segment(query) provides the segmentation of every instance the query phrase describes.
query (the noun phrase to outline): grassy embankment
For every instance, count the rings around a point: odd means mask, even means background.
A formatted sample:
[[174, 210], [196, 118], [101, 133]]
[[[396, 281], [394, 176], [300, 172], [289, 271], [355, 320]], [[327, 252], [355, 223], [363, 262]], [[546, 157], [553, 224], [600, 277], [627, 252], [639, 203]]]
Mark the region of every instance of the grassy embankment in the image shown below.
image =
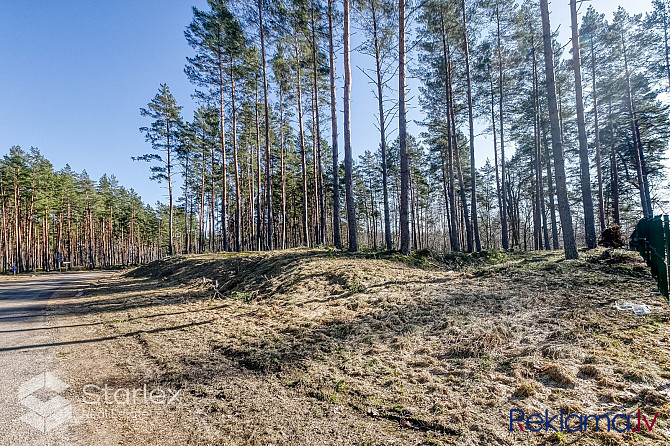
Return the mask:
[[[396, 255], [348, 254], [316, 249], [281, 252], [180, 256], [147, 265], [86, 290], [75, 305], [55, 304], [53, 316], [92, 324], [63, 336], [109, 337], [91, 358], [91, 344], [63, 346], [61, 365], [84, 383], [93, 379], [135, 384], [150, 383], [182, 389], [181, 406], [161, 414], [149, 443], [167, 435], [176, 444], [196, 441], [202, 444], [494, 444], [558, 444], [576, 441], [580, 444], [658, 444], [668, 435], [670, 365], [668, 305], [652, 293], [656, 286], [636, 254], [620, 251], [609, 260], [599, 260], [600, 251], [581, 255], [581, 260], [563, 261], [559, 252], [465, 255], [436, 259], [426, 254], [406, 260]], [[615, 413], [638, 411], [660, 414], [653, 431], [641, 434], [595, 433], [579, 434], [508, 433], [509, 412], [514, 407], [530, 412]], [[650, 304], [653, 314], [642, 318], [612, 309], [611, 304], [620, 299]], [[129, 422], [119, 426], [125, 438], [146, 437], [147, 426]], [[213, 299], [213, 281], [218, 281], [222, 298]], [[87, 372], [86, 362], [95, 361], [98, 366]]]

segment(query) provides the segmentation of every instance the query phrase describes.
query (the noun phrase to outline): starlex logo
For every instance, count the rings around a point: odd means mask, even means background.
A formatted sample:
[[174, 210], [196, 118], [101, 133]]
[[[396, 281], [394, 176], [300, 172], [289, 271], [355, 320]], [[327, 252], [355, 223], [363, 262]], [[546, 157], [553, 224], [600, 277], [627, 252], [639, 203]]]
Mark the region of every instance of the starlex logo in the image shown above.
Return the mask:
[[[30, 410], [19, 418], [20, 420], [28, 424], [43, 433], [50, 431], [63, 423], [72, 417], [72, 407], [70, 402], [58, 394], [69, 387], [68, 385], [49, 372], [43, 372], [20, 385], [18, 389], [18, 399], [21, 404]], [[46, 392], [56, 393], [56, 395], [45, 401], [39, 398], [36, 393], [44, 388]]]
[[[650, 422], [639, 408], [636, 414], [615, 414], [611, 416], [607, 414], [593, 414], [587, 415], [574, 413], [566, 415], [562, 408], [558, 414], [550, 417], [549, 409], [544, 414], [534, 413], [527, 416], [522, 409], [510, 409], [509, 431], [513, 432], [517, 429], [523, 432], [548, 432], [552, 430], [556, 432], [585, 432], [589, 429], [593, 429], [597, 432], [601, 430], [620, 432], [634, 432], [641, 433], [645, 428], [650, 432], [653, 428], [659, 412], [656, 412]], [[589, 427], [589, 421], [593, 422], [594, 426]]]

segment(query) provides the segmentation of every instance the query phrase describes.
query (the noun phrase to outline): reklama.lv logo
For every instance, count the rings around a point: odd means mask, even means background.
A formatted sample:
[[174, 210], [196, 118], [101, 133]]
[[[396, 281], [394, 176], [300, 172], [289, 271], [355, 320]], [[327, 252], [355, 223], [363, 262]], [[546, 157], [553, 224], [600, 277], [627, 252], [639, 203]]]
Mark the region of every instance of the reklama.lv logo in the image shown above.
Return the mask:
[[605, 414], [593, 414], [587, 415], [574, 413], [565, 415], [563, 409], [557, 414], [550, 418], [549, 410], [545, 410], [545, 414], [534, 413], [527, 416], [522, 409], [510, 409], [509, 431], [513, 432], [516, 428], [523, 432], [547, 432], [551, 429], [556, 432], [586, 432], [591, 419], [594, 423], [594, 429], [597, 433], [600, 429], [605, 430], [605, 422], [607, 432], [614, 431], [621, 433], [628, 432], [642, 432], [645, 427], [651, 432], [657, 419], [658, 413], [657, 411], [650, 423], [646, 417], [639, 408], [636, 414], [616, 414], [612, 416]]

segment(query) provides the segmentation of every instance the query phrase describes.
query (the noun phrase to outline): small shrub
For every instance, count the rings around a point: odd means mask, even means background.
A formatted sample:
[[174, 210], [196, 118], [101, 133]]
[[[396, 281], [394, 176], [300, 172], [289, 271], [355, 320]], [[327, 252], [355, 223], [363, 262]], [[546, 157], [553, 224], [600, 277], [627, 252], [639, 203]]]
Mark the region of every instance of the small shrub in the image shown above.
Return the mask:
[[361, 281], [354, 277], [350, 279], [346, 280], [346, 284], [345, 287], [346, 291], [347, 291], [352, 294], [360, 293], [365, 291], [365, 286]]
[[514, 393], [513, 391], [513, 396], [519, 398], [526, 398], [535, 394], [536, 390], [531, 381], [526, 381], [515, 388]]
[[253, 293], [247, 292], [242, 292], [234, 291], [231, 293], [231, 297], [236, 300], [240, 300], [244, 302], [249, 302], [253, 300]]
[[621, 231], [621, 226], [614, 224], [602, 231], [600, 238], [598, 242], [599, 245], [608, 248], [620, 248], [626, 246], [626, 241], [625, 241]]
[[341, 380], [337, 382], [336, 387], [336, 392], [339, 393], [346, 393], [347, 389], [345, 384], [345, 380]]

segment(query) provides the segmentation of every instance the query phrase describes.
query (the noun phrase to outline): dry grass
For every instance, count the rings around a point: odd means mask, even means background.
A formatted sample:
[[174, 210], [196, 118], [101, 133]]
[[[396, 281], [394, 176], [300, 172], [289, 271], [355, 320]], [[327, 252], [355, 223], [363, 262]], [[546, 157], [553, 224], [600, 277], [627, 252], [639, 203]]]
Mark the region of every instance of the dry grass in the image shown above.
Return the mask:
[[592, 364], [583, 364], [579, 369], [580, 373], [581, 373], [585, 376], [595, 378], [601, 378], [603, 375], [600, 369], [596, 366]]
[[[325, 250], [295, 250], [271, 254], [209, 255], [171, 258], [160, 264], [149, 265], [85, 291], [75, 304], [67, 300], [57, 301], [52, 313], [56, 324], [76, 321], [93, 325], [61, 329], [63, 338], [111, 338], [101, 342], [67, 345], [59, 364], [82, 382], [108, 380], [139, 384], [147, 382], [183, 389], [184, 397], [178, 410], [156, 414], [145, 423], [118, 421], [115, 426], [124, 438], [140, 438], [152, 444], [214, 444], [288, 444], [293, 445], [366, 444], [544, 444], [550, 437], [507, 432], [510, 408], [558, 410], [563, 407], [590, 413], [634, 411], [643, 403], [667, 412], [670, 354], [667, 348], [669, 313], [665, 304], [649, 294], [655, 287], [642, 263], [629, 255], [624, 262], [561, 261], [558, 253], [515, 255], [498, 264], [479, 263], [453, 273], [446, 268], [404, 263], [393, 257], [352, 256]], [[641, 318], [611, 309], [611, 302], [622, 299], [648, 303], [653, 315]], [[659, 430], [638, 438], [640, 444], [657, 444], [668, 425], [667, 415], [659, 415]], [[584, 445], [600, 444], [606, 437], [590, 434], [564, 434]], [[212, 300], [211, 280], [218, 281], [224, 298]], [[151, 437], [144, 434], [147, 426], [166, 425], [164, 433], [154, 426]], [[94, 424], [81, 426], [91, 432], [108, 428]]]
[[516, 387], [513, 393], [513, 397], [524, 398], [528, 397], [533, 396], [536, 392], [535, 386], [534, 386], [533, 382], [527, 381]]
[[575, 376], [571, 371], [566, 368], [556, 364], [551, 364], [542, 370], [545, 375], [552, 381], [558, 385], [564, 387], [574, 387], [576, 383]]

